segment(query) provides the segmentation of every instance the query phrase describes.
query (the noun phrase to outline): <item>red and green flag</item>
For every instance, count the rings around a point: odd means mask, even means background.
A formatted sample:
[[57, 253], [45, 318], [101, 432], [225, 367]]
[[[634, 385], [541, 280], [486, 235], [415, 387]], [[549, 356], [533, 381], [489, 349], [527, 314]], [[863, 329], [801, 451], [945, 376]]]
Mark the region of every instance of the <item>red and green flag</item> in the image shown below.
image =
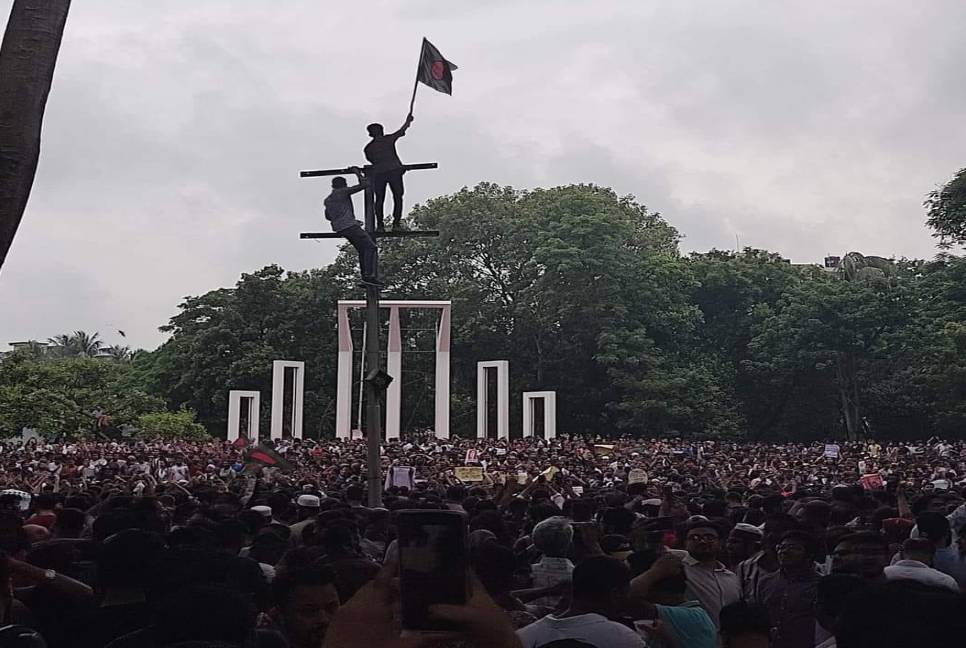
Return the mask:
[[458, 69], [455, 64], [445, 59], [436, 47], [424, 38], [422, 44], [422, 48], [416, 80], [440, 92], [451, 95], [452, 91], [452, 71]]
[[284, 471], [288, 471], [293, 469], [292, 464], [285, 459], [271, 447], [265, 444], [260, 444], [249, 449], [246, 454], [245, 459], [245, 463], [250, 465], [255, 464], [267, 467], [278, 468]]

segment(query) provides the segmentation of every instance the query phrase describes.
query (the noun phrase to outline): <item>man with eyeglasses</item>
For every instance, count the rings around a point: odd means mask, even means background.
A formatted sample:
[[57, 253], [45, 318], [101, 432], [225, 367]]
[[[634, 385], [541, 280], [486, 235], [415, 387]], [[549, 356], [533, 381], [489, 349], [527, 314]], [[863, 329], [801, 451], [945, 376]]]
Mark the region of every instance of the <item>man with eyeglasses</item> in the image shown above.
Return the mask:
[[780, 570], [761, 577], [753, 596], [753, 602], [764, 605], [768, 610], [773, 629], [772, 648], [810, 648], [814, 647], [815, 607], [819, 574], [815, 562], [818, 552], [818, 541], [806, 531], [790, 530], [782, 536], [776, 547]]
[[686, 594], [689, 599], [699, 601], [717, 627], [719, 626], [719, 617], [722, 607], [741, 600], [741, 587], [737, 575], [728, 569], [717, 559], [721, 550], [719, 529], [707, 519], [696, 519], [686, 526], [685, 545], [688, 555], [683, 559], [688, 585]]

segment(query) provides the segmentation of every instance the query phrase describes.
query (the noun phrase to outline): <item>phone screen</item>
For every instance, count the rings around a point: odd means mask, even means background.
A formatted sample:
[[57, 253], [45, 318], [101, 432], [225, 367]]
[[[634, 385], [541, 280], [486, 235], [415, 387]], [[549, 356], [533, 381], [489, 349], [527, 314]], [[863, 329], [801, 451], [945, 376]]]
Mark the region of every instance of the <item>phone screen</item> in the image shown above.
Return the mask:
[[398, 540], [400, 556], [400, 588], [402, 624], [405, 629], [425, 631], [447, 631], [455, 629], [453, 625], [431, 619], [428, 612], [429, 605], [442, 603], [460, 605], [467, 601], [467, 580], [466, 519], [464, 514], [454, 511], [419, 511], [398, 511], [397, 516]]

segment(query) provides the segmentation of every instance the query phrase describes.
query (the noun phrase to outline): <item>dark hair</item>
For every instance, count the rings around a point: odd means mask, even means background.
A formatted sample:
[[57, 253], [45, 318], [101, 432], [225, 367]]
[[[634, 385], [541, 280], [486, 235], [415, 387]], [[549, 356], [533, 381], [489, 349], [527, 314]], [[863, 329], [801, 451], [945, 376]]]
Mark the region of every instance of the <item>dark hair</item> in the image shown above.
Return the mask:
[[108, 538], [99, 548], [97, 558], [98, 582], [100, 586], [141, 586], [148, 585], [152, 574], [164, 552], [164, 544], [161, 538], [155, 534], [135, 529], [126, 529]]
[[950, 537], [951, 531], [950, 525], [945, 515], [937, 512], [932, 512], [926, 511], [919, 514], [916, 518], [916, 523], [920, 536], [925, 537], [934, 542], [943, 541], [948, 542]]
[[345, 490], [345, 500], [361, 501], [363, 497], [364, 493], [363, 489], [360, 485], [355, 484], [348, 486]]
[[344, 188], [348, 186], [347, 180], [344, 177], [338, 176], [332, 178], [331, 186], [334, 188]]
[[384, 134], [384, 128], [382, 124], [378, 123], [372, 123], [367, 126], [367, 131], [369, 135], [374, 137], [380, 135]]
[[725, 517], [727, 513], [727, 503], [723, 500], [715, 499], [704, 503], [702, 507], [702, 512], [705, 516], [710, 518]]
[[596, 556], [587, 559], [575, 567], [572, 574], [572, 585], [574, 598], [602, 598], [613, 594], [627, 587], [630, 581], [630, 570], [624, 562], [614, 558], [603, 556]]
[[227, 549], [237, 546], [241, 547], [244, 543], [244, 537], [246, 530], [245, 525], [236, 519], [220, 521], [215, 528], [215, 535], [220, 548]]
[[835, 634], [840, 646], [874, 646], [878, 648], [905, 648], [909, 646], [945, 646], [960, 645], [966, 633], [966, 614], [961, 596], [943, 588], [933, 588], [914, 581], [896, 580], [873, 586], [849, 596], [842, 612], [839, 616]]
[[92, 539], [96, 542], [100, 542], [107, 538], [126, 529], [133, 529], [138, 527], [138, 520], [136, 515], [131, 511], [124, 509], [119, 509], [106, 512], [96, 518], [92, 525]]
[[868, 582], [859, 576], [851, 574], [831, 574], [818, 579], [816, 598], [816, 609], [828, 616], [834, 618], [840, 615], [848, 599], [853, 593], [868, 588]]
[[35, 496], [32, 501], [34, 511], [42, 509], [49, 510], [54, 509], [58, 501], [57, 496], [51, 493], [42, 493]]
[[446, 490], [446, 495], [447, 499], [453, 500], [458, 502], [463, 500], [466, 496], [466, 489], [461, 485], [456, 484], [454, 485], [450, 485]]
[[634, 513], [622, 507], [608, 508], [601, 512], [600, 517], [601, 525], [605, 527], [609, 527], [614, 533], [622, 535], [629, 535], [636, 517]]
[[888, 551], [888, 540], [882, 535], [878, 533], [870, 531], [858, 531], [860, 532], [851, 533], [839, 538], [835, 545], [836, 546], [843, 543], [854, 544], [861, 544], [876, 545], [885, 551]]
[[936, 549], [934, 545], [928, 538], [907, 538], [902, 544], [902, 552], [927, 553], [932, 555]]
[[917, 516], [926, 510], [933, 500], [937, 498], [938, 496], [934, 494], [925, 494], [916, 499], [911, 505], [912, 513]]
[[512, 588], [513, 576], [516, 565], [516, 559], [512, 550], [495, 542], [485, 542], [477, 547], [471, 554], [471, 565], [490, 595], [494, 596], [504, 593]]
[[222, 642], [241, 646], [255, 627], [255, 609], [242, 593], [230, 588], [207, 586], [191, 587], [174, 592], [165, 601], [158, 610], [155, 625], [159, 645], [165, 646], [190, 641]]
[[86, 523], [86, 513], [82, 510], [75, 508], [64, 508], [58, 512], [54, 528], [57, 533], [60, 537], [78, 537], [83, 530]]
[[272, 584], [272, 594], [275, 604], [281, 607], [288, 603], [297, 588], [302, 587], [318, 587], [335, 584], [335, 573], [332, 568], [318, 560], [308, 565], [295, 569], [284, 570], [278, 573]]

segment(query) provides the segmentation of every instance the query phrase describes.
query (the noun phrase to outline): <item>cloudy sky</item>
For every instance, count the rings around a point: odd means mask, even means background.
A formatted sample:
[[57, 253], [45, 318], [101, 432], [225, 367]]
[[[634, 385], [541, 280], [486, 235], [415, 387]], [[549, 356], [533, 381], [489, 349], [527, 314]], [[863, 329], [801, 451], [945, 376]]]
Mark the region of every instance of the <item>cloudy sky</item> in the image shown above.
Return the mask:
[[[183, 297], [234, 284], [240, 274], [273, 263], [297, 271], [333, 260], [336, 242], [299, 242], [298, 231], [321, 229], [320, 203], [326, 180], [299, 180], [298, 170], [360, 162], [366, 123], [377, 120], [396, 127], [405, 116], [421, 37], [426, 35], [458, 66], [452, 98], [422, 88], [417, 98], [415, 124], [399, 149], [405, 161], [439, 161], [440, 170], [407, 176], [408, 198], [416, 202], [486, 180], [523, 188], [593, 181], [633, 195], [682, 230], [685, 251], [752, 246], [774, 250], [799, 263], [854, 249], [883, 256], [931, 257], [937, 250], [923, 223], [922, 196], [966, 164], [966, 26], [966, 4], [962, 0], [821, 2], [632, 0], [626, 2], [430, 0], [346, 2], [279, 0], [80, 0], [73, 3], [47, 108], [41, 162], [25, 218], [0, 276], [0, 343], [50, 336], [74, 329], [98, 330], [111, 343], [122, 328], [130, 345], [152, 348], [164, 339], [156, 329], [170, 317]], [[4, 24], [12, 0], [0, 0]]]

